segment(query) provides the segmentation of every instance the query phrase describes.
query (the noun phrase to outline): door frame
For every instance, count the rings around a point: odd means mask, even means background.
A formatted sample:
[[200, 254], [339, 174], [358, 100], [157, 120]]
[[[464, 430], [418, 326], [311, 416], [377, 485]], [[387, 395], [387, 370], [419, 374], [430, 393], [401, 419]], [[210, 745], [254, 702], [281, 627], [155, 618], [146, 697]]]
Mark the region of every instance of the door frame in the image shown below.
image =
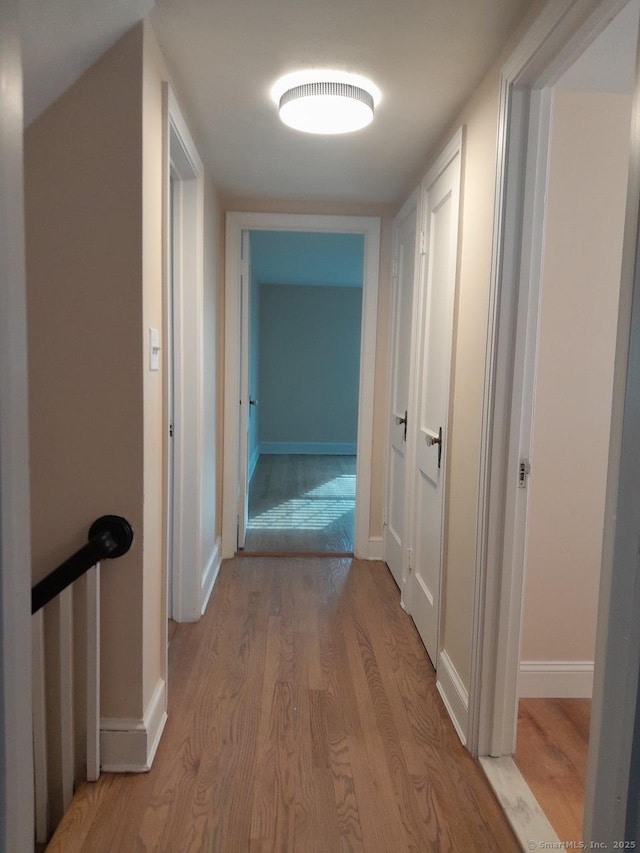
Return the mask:
[[356, 557], [364, 559], [379, 559], [380, 543], [370, 541], [370, 507], [374, 406], [375, 362], [377, 328], [380, 237], [380, 218], [370, 217], [243, 212], [227, 212], [225, 250], [225, 313], [224, 410], [223, 434], [224, 446], [222, 507], [222, 558], [231, 558], [236, 552], [239, 473], [239, 436], [240, 422], [238, 401], [242, 399], [240, 391], [240, 296], [239, 292], [241, 235], [243, 230], [267, 230], [362, 234], [364, 238], [363, 292], [356, 474], [356, 497], [354, 551]]
[[[203, 422], [202, 413], [203, 385], [203, 263], [204, 168], [178, 103], [169, 85], [163, 83], [165, 157], [164, 171], [165, 241], [165, 317], [163, 334], [165, 342], [163, 364], [165, 375], [164, 392], [166, 525], [172, 524], [172, 554], [166, 553], [165, 566], [167, 581], [172, 583], [172, 612], [162, 614], [180, 622], [197, 621], [202, 613], [203, 600], [202, 529], [201, 517]], [[168, 241], [171, 237], [169, 191], [172, 174], [174, 178], [175, 227], [173, 253], [168, 251]], [[173, 381], [173, 439], [169, 438], [169, 384]], [[173, 440], [173, 489], [169, 492], [170, 440]], [[169, 335], [168, 323], [173, 314], [173, 340]], [[173, 348], [173, 375], [170, 377], [171, 361], [170, 344]], [[172, 289], [169, 285], [173, 276], [173, 304], [169, 305]], [[173, 269], [168, 268], [173, 254]]]
[[[398, 320], [398, 297], [400, 288], [399, 267], [399, 248], [400, 232], [403, 222], [415, 211], [416, 218], [413, 269], [412, 318], [415, 316], [415, 298], [418, 292], [421, 258], [419, 250], [419, 236], [421, 228], [422, 215], [421, 211], [422, 197], [420, 183], [411, 193], [393, 220], [391, 257], [392, 261], [389, 321], [387, 331], [387, 338], [390, 348], [387, 363], [387, 394], [384, 469], [383, 487], [384, 491], [383, 516], [383, 559], [387, 560], [387, 531], [390, 514], [391, 460], [391, 434], [394, 398], [393, 375], [394, 368], [396, 327]], [[401, 604], [404, 608], [404, 589], [406, 577], [406, 556], [407, 526], [403, 518], [403, 540], [401, 544], [401, 575], [399, 587]], [[412, 399], [411, 370], [411, 353], [410, 351], [407, 403], [407, 413]], [[408, 440], [405, 449], [405, 487], [403, 491], [403, 500], [406, 494], [406, 470], [408, 459]], [[412, 338], [415, 319], [412, 319], [410, 333]]]
[[[532, 389], [520, 390], [533, 343], [523, 332], [531, 319], [539, 283], [540, 220], [546, 183], [546, 154], [549, 136], [548, 90], [595, 39], [629, 0], [556, 0], [545, 7], [501, 71], [494, 232], [483, 414], [470, 703], [470, 750], [482, 756], [509, 756], [514, 752], [523, 575], [522, 561], [524, 502], [510, 507], [506, 498], [509, 481], [517, 477], [522, 422]], [[620, 480], [620, 454], [636, 250], [640, 164], [639, 89], [636, 83], [627, 212], [620, 301], [613, 412], [592, 709], [592, 736], [590, 740], [585, 807], [585, 840], [621, 840], [624, 836], [630, 749], [635, 714], [640, 652], [640, 630], [625, 631], [625, 625], [638, 625], [633, 616], [636, 560], [614, 559], [614, 543], [622, 550], [621, 537], [631, 538], [631, 527], [616, 528], [616, 495], [637, 495], [640, 479], [637, 465], [630, 467], [628, 484]], [[526, 151], [538, 165], [532, 180], [526, 181]]]
[[0, 4], [0, 72], [3, 82], [0, 92], [0, 276], [3, 283], [0, 296], [0, 502], [0, 850], [27, 850], [33, 848], [34, 817], [31, 678], [30, 545], [30, 521], [27, 402], [28, 398], [25, 254], [23, 183], [23, 136], [22, 69], [20, 51], [19, 10], [17, 0]]
[[[240, 236], [241, 242], [241, 258], [240, 262], [241, 288], [241, 305], [246, 308], [241, 313], [240, 342], [246, 341], [246, 350], [247, 358], [242, 360], [240, 382], [240, 399], [248, 401], [250, 396], [249, 389], [250, 362], [251, 354], [250, 348], [251, 308], [250, 259], [250, 235], [248, 230], [243, 229]], [[239, 408], [239, 463], [238, 484], [239, 488], [238, 501], [238, 547], [244, 548], [248, 523], [248, 506], [250, 478], [249, 473], [250, 466], [248, 433], [250, 426], [250, 404]]]

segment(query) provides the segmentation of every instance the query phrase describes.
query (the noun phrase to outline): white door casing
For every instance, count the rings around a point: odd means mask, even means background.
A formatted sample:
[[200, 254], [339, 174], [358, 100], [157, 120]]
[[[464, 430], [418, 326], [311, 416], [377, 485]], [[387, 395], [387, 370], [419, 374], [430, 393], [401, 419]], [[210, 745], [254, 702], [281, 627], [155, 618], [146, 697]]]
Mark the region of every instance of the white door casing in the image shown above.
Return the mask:
[[238, 549], [244, 549], [248, 522], [249, 478], [249, 461], [248, 457], [250, 418], [249, 387], [250, 329], [250, 235], [249, 230], [243, 230], [241, 236], [240, 279], [240, 297], [241, 301], [240, 320], [240, 357], [241, 361], [240, 374], [239, 418], [240, 422], [240, 434], [238, 460], [238, 540], [237, 545]]
[[412, 514], [410, 571], [407, 577], [406, 605], [418, 629], [434, 667], [438, 667], [440, 597], [443, 560], [444, 501], [446, 478], [454, 306], [457, 271], [459, 206], [463, 134], [461, 129], [455, 136], [422, 183], [423, 204], [421, 250], [423, 257], [421, 281], [415, 311], [417, 323], [413, 349], [415, 386], [413, 411], [415, 415], [408, 425], [411, 434], [406, 505]]
[[[167, 574], [172, 583], [172, 611], [169, 615], [177, 621], [197, 621], [202, 611], [202, 579], [203, 571], [201, 510], [203, 425], [202, 421], [203, 375], [203, 235], [204, 169], [178, 104], [169, 86], [164, 84], [164, 102], [166, 150], [165, 171], [165, 201], [167, 237], [173, 232], [172, 252], [166, 252], [165, 340], [172, 347], [165, 346], [163, 368], [165, 372], [166, 468], [172, 467], [172, 478], [166, 476], [167, 490], [171, 479], [173, 493], [167, 495], [167, 525], [171, 524], [172, 553], [167, 555]], [[170, 210], [169, 197], [171, 175], [173, 178], [173, 223], [168, 222]], [[171, 337], [166, 324], [171, 315], [173, 319]], [[169, 438], [169, 425], [173, 422], [173, 437]], [[168, 411], [171, 400], [173, 412]]]
[[[241, 235], [243, 231], [264, 230], [299, 231], [334, 233], [356, 233], [364, 235], [363, 296], [358, 417], [354, 551], [356, 556], [365, 559], [379, 557], [380, 542], [370, 542], [370, 512], [374, 393], [378, 280], [380, 245], [380, 219], [372, 217], [237, 212], [227, 212], [226, 219], [225, 263], [225, 328], [223, 436], [224, 450], [222, 504], [222, 558], [230, 558], [235, 554], [238, 540], [238, 519], [240, 420], [241, 379], [240, 320], [242, 304], [240, 294]], [[248, 398], [241, 403], [248, 408]]]
[[401, 592], [403, 588], [403, 552], [406, 476], [407, 420], [414, 415], [409, 411], [411, 335], [414, 286], [419, 268], [416, 239], [419, 193], [416, 189], [397, 216], [394, 225], [394, 241], [392, 279], [392, 307], [390, 329], [389, 415], [386, 472], [386, 496], [384, 538], [384, 551], [385, 559]]
[[25, 278], [23, 182], [23, 127], [22, 72], [19, 29], [19, 5], [17, 0], [4, 0], [0, 6], [0, 197], [0, 601], [0, 849], [10, 851], [33, 850], [34, 814], [31, 685], [30, 547], [27, 394], [26, 291]]
[[167, 525], [165, 546], [167, 613], [169, 619], [173, 613], [173, 601], [174, 505], [174, 469], [175, 465], [174, 442], [174, 429], [175, 413], [174, 390], [175, 361], [174, 352], [174, 263], [176, 255], [175, 243], [177, 236], [175, 225], [177, 216], [177, 203], [175, 185], [177, 177], [175, 167], [170, 161], [167, 231], [167, 252], [164, 339], [165, 337], [165, 356], [166, 376], [165, 380], [167, 441], [166, 456], [166, 463]]

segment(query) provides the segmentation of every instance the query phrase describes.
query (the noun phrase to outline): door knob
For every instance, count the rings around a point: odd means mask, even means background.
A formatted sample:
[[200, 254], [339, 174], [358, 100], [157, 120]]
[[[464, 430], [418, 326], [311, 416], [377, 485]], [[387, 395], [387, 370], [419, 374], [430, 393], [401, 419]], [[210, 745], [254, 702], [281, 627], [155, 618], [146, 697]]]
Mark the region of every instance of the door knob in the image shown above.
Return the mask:
[[403, 439], [406, 443], [407, 427], [407, 410], [405, 410], [404, 417], [396, 416], [395, 420], [397, 425], [401, 425], [404, 424], [404, 428]]
[[426, 440], [427, 446], [431, 446], [438, 445], [438, 468], [442, 467], [441, 466], [442, 448], [442, 427], [440, 427], [439, 432], [437, 438], [436, 436], [426, 435]]

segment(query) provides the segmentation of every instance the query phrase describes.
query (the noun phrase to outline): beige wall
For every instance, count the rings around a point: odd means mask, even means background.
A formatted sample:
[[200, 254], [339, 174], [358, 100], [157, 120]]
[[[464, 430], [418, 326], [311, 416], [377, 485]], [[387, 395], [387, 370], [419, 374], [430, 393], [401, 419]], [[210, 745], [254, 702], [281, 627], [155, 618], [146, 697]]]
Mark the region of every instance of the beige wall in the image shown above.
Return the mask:
[[537, 0], [471, 98], [451, 123], [440, 142], [427, 156], [423, 167], [407, 194], [427, 171], [451, 137], [463, 125], [466, 131], [462, 175], [459, 265], [454, 322], [452, 389], [449, 434], [449, 472], [445, 511], [444, 566], [441, 605], [441, 650], [445, 650], [468, 691], [470, 683], [473, 607], [474, 599], [480, 447], [493, 231], [500, 70], [543, 4]]
[[533, 443], [532, 447], [522, 646], [523, 661], [592, 661], [594, 656], [608, 454], [621, 255], [628, 168], [631, 97], [556, 90], [554, 97], [549, 170]]
[[497, 138], [498, 80], [495, 73], [484, 82], [460, 117], [459, 124], [466, 127], [465, 150], [463, 168], [459, 268], [454, 325], [454, 347], [449, 442], [449, 478], [445, 514], [445, 569], [443, 583], [441, 625], [441, 642], [467, 689], [470, 683], [471, 641], [476, 550], [479, 465], [491, 258], [495, 180], [494, 164]]
[[[301, 199], [274, 199], [225, 197], [224, 202], [225, 211], [246, 211], [262, 213], [284, 213], [330, 215], [346, 215], [380, 217], [381, 223], [377, 340], [376, 347], [374, 410], [370, 520], [369, 537], [381, 537], [383, 528], [384, 468], [387, 409], [387, 374], [389, 307], [391, 272], [391, 256], [392, 224], [396, 206], [338, 202], [308, 201]], [[223, 360], [220, 369], [224, 370]]]
[[[102, 513], [126, 515], [134, 527], [135, 539], [129, 555], [104, 565], [102, 580], [102, 716], [140, 718], [164, 670], [166, 630], [164, 563], [164, 374], [148, 370], [148, 328], [164, 325], [164, 157], [162, 83], [168, 75], [154, 35], [147, 23], [133, 28], [27, 129], [25, 147], [27, 240], [33, 577], [39, 579], [84, 542], [90, 523]], [[216, 391], [217, 301], [221, 279], [220, 208], [215, 187], [207, 175], [205, 185], [204, 296], [204, 396], [203, 559], [211, 554], [216, 541]]]
[[92, 67], [65, 94], [26, 129], [25, 162], [33, 579], [38, 580], [84, 543], [91, 521], [107, 512], [127, 516], [136, 534], [131, 551], [123, 558], [104, 565], [102, 583], [103, 715], [136, 717], [142, 715], [142, 627], [144, 517], [142, 355], [142, 142], [140, 117], [142, 105], [142, 28], [134, 29]]

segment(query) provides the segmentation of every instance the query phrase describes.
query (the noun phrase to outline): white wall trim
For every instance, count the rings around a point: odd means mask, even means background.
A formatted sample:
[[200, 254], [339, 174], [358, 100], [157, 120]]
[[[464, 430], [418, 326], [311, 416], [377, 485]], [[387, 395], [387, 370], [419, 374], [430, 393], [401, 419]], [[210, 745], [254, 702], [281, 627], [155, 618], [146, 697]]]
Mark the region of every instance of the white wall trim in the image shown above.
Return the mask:
[[[638, 201], [640, 197], [640, 66], [637, 61], [632, 113], [629, 175], [621, 273], [620, 305], [615, 366], [608, 476], [604, 523], [603, 554], [596, 639], [593, 695], [585, 791], [584, 838], [613, 846], [627, 831], [637, 833], [637, 818], [629, 804], [637, 804], [637, 752], [634, 748], [634, 731], [639, 724], [638, 683], [640, 668], [640, 576], [637, 508], [640, 504], [640, 331], [640, 241], [638, 233]], [[627, 823], [630, 816], [635, 823], [632, 827]]]
[[363, 274], [363, 317], [361, 337], [358, 429], [356, 475], [356, 499], [354, 552], [357, 557], [367, 558], [369, 539], [376, 339], [377, 331], [378, 285], [380, 244], [380, 218], [369, 217], [227, 212], [226, 221], [225, 266], [225, 322], [224, 399], [224, 448], [222, 510], [222, 558], [232, 557], [237, 549], [238, 495], [239, 402], [241, 398], [239, 369], [240, 365], [240, 304], [238, 283], [240, 279], [240, 244], [242, 230], [281, 230], [363, 234], [365, 238]]
[[142, 718], [101, 718], [100, 730], [101, 767], [104, 772], [147, 772], [151, 768], [167, 718], [167, 702], [166, 683], [163, 679], [159, 679]]
[[551, 661], [522, 661], [519, 668], [518, 689], [519, 698], [591, 698], [593, 689], [593, 676], [594, 666], [593, 662]]
[[[177, 228], [179, 236], [174, 245], [174, 273], [167, 267], [167, 295], [170, 276], [174, 274], [173, 323], [173, 387], [174, 409], [173, 466], [173, 495], [168, 495], [167, 504], [173, 508], [173, 552], [168, 558], [167, 572], [172, 581], [172, 618], [177, 621], [195, 621], [200, 617], [202, 572], [201, 553], [202, 448], [203, 444], [202, 404], [203, 394], [203, 287], [204, 265], [203, 249], [204, 189], [204, 169], [182, 113], [170, 87], [164, 84], [166, 154], [165, 171], [165, 202], [167, 213], [170, 208], [168, 199], [170, 175], [174, 174]], [[169, 374], [168, 353], [165, 351], [165, 400], [169, 398], [168, 390]], [[169, 415], [167, 411], [167, 432]]]
[[374, 536], [369, 538], [368, 560], [385, 561], [384, 546], [384, 541], [382, 536]]
[[469, 700], [468, 693], [461, 678], [449, 656], [446, 650], [442, 650], [439, 655], [436, 685], [462, 744], [466, 744], [466, 735], [468, 728], [468, 716]]
[[260, 442], [259, 447], [259, 454], [306, 455], [356, 455], [357, 449], [357, 444], [353, 443], [323, 442]]
[[221, 540], [218, 536], [212, 554], [207, 562], [205, 570], [202, 577], [201, 596], [201, 614], [203, 615], [205, 611], [221, 566]]

